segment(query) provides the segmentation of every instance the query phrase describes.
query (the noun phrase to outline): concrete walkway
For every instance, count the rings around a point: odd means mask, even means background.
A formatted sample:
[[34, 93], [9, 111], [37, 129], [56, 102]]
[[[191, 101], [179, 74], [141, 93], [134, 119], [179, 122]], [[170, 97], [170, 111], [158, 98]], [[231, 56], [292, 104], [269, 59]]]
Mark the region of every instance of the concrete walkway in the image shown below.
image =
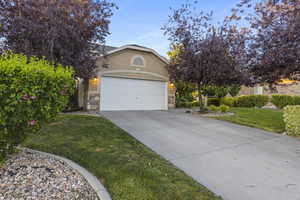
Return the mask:
[[222, 196], [226, 200], [300, 200], [300, 140], [251, 128], [199, 117], [194, 115], [174, 112], [154, 111], [150, 111], [126, 112], [106, 112], [100, 113], [125, 130], [140, 141], [184, 171], [200, 183], [206, 186], [218, 195]]

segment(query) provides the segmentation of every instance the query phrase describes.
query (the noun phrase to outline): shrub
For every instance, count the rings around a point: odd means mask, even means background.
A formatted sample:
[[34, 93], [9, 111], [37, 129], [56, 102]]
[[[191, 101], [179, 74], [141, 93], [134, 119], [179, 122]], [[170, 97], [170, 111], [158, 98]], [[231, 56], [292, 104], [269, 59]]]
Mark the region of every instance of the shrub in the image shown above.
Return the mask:
[[250, 95], [248, 96], [241, 96], [236, 99], [235, 104], [236, 107], [247, 107], [251, 108], [252, 107], [256, 107], [260, 108], [264, 106], [269, 102], [269, 98], [268, 96], [260, 95]]
[[229, 87], [228, 92], [232, 97], [235, 97], [240, 93], [241, 87], [240, 85], [233, 85]]
[[222, 106], [222, 104], [230, 107], [234, 107], [236, 99], [237, 98], [229, 97], [225, 97], [221, 99], [220, 103]]
[[294, 105], [300, 105], [300, 96], [294, 96]]
[[277, 108], [282, 109], [286, 106], [290, 105], [294, 105], [295, 103], [296, 98], [292, 97], [294, 96], [284, 95], [273, 95], [271, 99], [271, 101]]
[[25, 139], [26, 133], [36, 131], [39, 129], [42, 123], [46, 122], [54, 117], [62, 110], [63, 110], [68, 102], [68, 97], [74, 90], [73, 70], [70, 68], [65, 68], [59, 65], [55, 67], [45, 60], [40, 60], [33, 57], [28, 60], [24, 55], [5, 54], [0, 56], [0, 161], [4, 159], [7, 155], [9, 153], [13, 152], [15, 147]]
[[229, 111], [230, 107], [226, 105], [221, 105], [219, 108], [220, 112], [225, 113]]
[[209, 105], [209, 110], [210, 110], [214, 112], [218, 112], [219, 111], [219, 107], [215, 106], [216, 105], [211, 105], [210, 107]]
[[300, 136], [300, 106], [286, 106], [284, 109], [284, 119], [286, 126], [286, 130], [288, 134], [288, 135], [295, 136]]
[[216, 106], [220, 106], [220, 98], [208, 98], [207, 105], [209, 106], [213, 105]]

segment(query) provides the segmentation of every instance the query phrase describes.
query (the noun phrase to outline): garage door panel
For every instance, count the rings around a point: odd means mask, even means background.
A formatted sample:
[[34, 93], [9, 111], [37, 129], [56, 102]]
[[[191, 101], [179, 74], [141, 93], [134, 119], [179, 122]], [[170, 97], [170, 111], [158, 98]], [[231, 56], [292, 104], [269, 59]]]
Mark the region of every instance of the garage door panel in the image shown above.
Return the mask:
[[101, 95], [100, 110], [104, 111], [113, 110], [166, 110], [167, 108], [166, 98], [167, 98], [167, 82], [152, 81], [129, 79], [117, 78], [103, 77], [101, 83]]

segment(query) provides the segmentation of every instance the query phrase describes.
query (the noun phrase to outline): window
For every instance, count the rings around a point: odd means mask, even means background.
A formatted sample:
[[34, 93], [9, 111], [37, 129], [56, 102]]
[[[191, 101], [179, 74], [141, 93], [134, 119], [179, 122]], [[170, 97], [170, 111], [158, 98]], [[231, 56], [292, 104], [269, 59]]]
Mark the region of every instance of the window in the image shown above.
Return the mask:
[[138, 55], [137, 55], [133, 57], [132, 56], [131, 64], [132, 66], [139, 67], [145, 67], [145, 60], [142, 56]]

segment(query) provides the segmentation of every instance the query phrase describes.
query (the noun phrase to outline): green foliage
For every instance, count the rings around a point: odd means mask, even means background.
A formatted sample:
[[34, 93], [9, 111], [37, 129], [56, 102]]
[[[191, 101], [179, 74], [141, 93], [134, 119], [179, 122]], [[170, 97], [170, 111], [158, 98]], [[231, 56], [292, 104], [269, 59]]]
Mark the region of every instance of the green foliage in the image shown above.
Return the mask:
[[273, 95], [271, 99], [271, 101], [277, 108], [282, 109], [287, 106], [290, 105], [300, 105], [300, 97], [298, 96], [281, 95]]
[[184, 102], [176, 102], [176, 107], [179, 108], [188, 108], [199, 107], [200, 105], [199, 101], [188, 102], [186, 101]]
[[210, 111], [217, 112], [225, 113], [229, 111], [230, 109], [230, 107], [225, 105], [218, 106], [220, 107], [214, 105], [210, 105], [208, 108]]
[[221, 113], [225, 113], [229, 111], [230, 107], [226, 105], [221, 105], [219, 108], [219, 109]]
[[0, 161], [5, 158], [7, 154], [14, 151], [14, 147], [24, 140], [27, 133], [37, 131], [40, 127], [41, 124], [55, 117], [65, 107], [68, 102], [69, 95], [74, 91], [73, 69], [65, 68], [59, 65], [55, 67], [45, 60], [40, 60], [33, 57], [29, 59], [22, 55], [9, 54], [5, 54], [0, 57]]
[[220, 106], [220, 98], [208, 98], [207, 105], [209, 106], [213, 105], [216, 106]]
[[286, 106], [284, 109], [284, 121], [286, 125], [286, 130], [288, 134], [288, 135], [295, 136], [300, 136], [300, 106]]
[[219, 111], [219, 107], [218, 107], [214, 105], [211, 105], [207, 108], [210, 108], [208, 109], [214, 112], [218, 112]]
[[225, 97], [228, 93], [229, 88], [225, 87], [211, 86], [206, 86], [202, 88], [202, 94], [205, 96], [212, 97], [216, 97], [220, 98]]
[[225, 97], [221, 99], [220, 103], [222, 106], [222, 104], [230, 107], [234, 107], [235, 105], [236, 98], [232, 97]]
[[235, 104], [236, 107], [247, 107], [249, 108], [254, 107], [261, 108], [266, 105], [269, 101], [269, 97], [268, 96], [260, 95], [250, 95], [246, 96], [241, 96], [236, 99]]
[[300, 96], [294, 96], [294, 105], [300, 105]]
[[230, 86], [228, 89], [228, 93], [233, 97], [236, 97], [239, 93], [241, 89], [241, 86], [239, 85], [232, 85], [234, 86]]
[[196, 86], [194, 84], [182, 82], [177, 82], [175, 83], [176, 91], [176, 100], [183, 102], [189, 102], [194, 101], [193, 92], [197, 91], [196, 90]]

